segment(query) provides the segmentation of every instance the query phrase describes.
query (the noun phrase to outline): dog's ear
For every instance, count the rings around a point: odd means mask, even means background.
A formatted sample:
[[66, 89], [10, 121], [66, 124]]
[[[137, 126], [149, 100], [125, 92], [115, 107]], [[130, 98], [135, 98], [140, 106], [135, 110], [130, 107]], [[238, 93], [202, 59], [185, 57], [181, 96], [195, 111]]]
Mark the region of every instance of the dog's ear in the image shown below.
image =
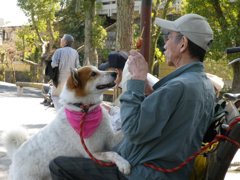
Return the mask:
[[85, 60], [84, 66], [88, 66], [91, 65], [90, 60], [89, 62], [89, 58], [88, 56]]
[[73, 80], [74, 85], [77, 86], [79, 85], [79, 80], [78, 73], [76, 68], [71, 68], [71, 76]]

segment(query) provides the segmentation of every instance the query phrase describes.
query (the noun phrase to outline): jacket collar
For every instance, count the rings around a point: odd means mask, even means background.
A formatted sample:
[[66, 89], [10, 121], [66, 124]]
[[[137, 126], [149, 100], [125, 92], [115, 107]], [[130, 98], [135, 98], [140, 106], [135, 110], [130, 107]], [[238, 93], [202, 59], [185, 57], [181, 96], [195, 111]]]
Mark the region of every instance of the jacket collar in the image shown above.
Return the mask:
[[154, 83], [153, 89], [155, 90], [160, 87], [164, 84], [172, 79], [173, 79], [178, 76], [186, 72], [203, 72], [204, 67], [202, 62], [195, 62], [188, 64], [181, 67], [177, 69], [173, 72], [166, 76], [160, 80], [155, 84]]

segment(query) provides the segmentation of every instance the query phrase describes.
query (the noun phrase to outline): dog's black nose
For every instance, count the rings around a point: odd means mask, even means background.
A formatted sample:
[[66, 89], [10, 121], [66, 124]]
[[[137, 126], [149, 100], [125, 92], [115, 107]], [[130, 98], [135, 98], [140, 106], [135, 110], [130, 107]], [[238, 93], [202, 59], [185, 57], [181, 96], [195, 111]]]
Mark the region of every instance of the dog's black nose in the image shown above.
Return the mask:
[[116, 78], [117, 77], [117, 73], [116, 72], [112, 72], [111, 75], [112, 77]]

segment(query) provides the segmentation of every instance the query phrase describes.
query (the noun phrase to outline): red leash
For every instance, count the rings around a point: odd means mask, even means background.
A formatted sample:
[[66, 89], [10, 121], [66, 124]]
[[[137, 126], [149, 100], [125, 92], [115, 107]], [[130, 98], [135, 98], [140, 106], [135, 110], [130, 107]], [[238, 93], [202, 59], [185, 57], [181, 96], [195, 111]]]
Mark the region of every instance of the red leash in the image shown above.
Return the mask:
[[[202, 153], [212, 145], [215, 143], [220, 141], [221, 139], [226, 140], [232, 143], [238, 147], [239, 149], [240, 147], [240, 143], [224, 135], [216, 135], [215, 139], [200, 149], [199, 151], [195, 153], [191, 156], [186, 159], [186, 160], [176, 167], [167, 169], [168, 168], [162, 168], [154, 165], [150, 163], [144, 163], [144, 165], [155, 170], [160, 171], [165, 173], [169, 173], [177, 171], [182, 168], [191, 161], [197, 156]], [[88, 149], [84, 141], [83, 134], [83, 121], [81, 121], [80, 124], [80, 139], [83, 146], [86, 152], [93, 161], [102, 166], [109, 167], [115, 166], [115, 164], [111, 162], [106, 162], [96, 159], [91, 153]], [[227, 131], [231, 130], [233, 126], [240, 122], [240, 118], [236, 118], [234, 121], [229, 124], [229, 129], [228, 127]], [[85, 115], [87, 113], [86, 111]]]
[[[226, 140], [232, 143], [238, 147], [239, 149], [240, 147], [240, 143], [237, 142], [237, 141], [230, 138], [224, 135], [216, 135], [215, 139], [203, 147], [196, 153], [186, 159], [186, 160], [176, 167], [167, 169], [168, 168], [162, 168], [149, 163], [144, 163], [144, 165], [155, 170], [160, 171], [165, 173], [169, 173], [177, 171], [183, 167], [197, 156], [202, 153], [208, 148], [215, 143], [220, 141], [221, 140]], [[231, 130], [235, 124], [236, 125], [239, 121], [240, 123], [240, 117], [239, 117], [234, 120], [234, 121], [230, 123], [228, 128], [227, 131]]]
[[[111, 162], [107, 162], [96, 159], [88, 149], [85, 143], [83, 136], [83, 127], [84, 121], [83, 119], [80, 123], [80, 139], [83, 146], [86, 152], [93, 161], [102, 166], [109, 167], [115, 166], [115, 164]], [[88, 112], [85, 112], [85, 116], [86, 114]]]

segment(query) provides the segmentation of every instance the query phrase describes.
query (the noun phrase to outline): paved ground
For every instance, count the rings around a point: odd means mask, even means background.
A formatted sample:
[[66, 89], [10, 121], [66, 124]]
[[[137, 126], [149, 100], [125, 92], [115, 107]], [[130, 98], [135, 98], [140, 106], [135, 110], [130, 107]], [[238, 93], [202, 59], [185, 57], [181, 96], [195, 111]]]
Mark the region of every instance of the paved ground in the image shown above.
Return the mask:
[[[24, 92], [23, 96], [19, 97], [16, 94], [16, 86], [8, 83], [0, 82], [0, 137], [4, 130], [10, 128], [15, 125], [23, 125], [26, 127], [29, 134], [33, 134], [37, 132], [41, 128], [47, 124], [52, 121], [55, 116], [56, 112], [55, 112], [54, 108], [48, 108], [39, 103], [43, 101], [40, 91], [32, 88], [25, 88], [23, 92]], [[2, 144], [0, 139], [0, 180], [6, 180], [7, 173], [10, 162], [9, 158], [6, 155], [6, 151]], [[240, 180], [240, 173], [239, 162], [238, 167], [239, 171], [235, 171], [236, 167], [232, 167], [226, 175], [225, 180]], [[234, 161], [240, 162], [240, 150], [234, 158]]]
[[[22, 125], [26, 127], [29, 134], [33, 134], [37, 132], [41, 128], [53, 120], [55, 116], [55, 112], [54, 108], [48, 108], [44, 105], [40, 104], [43, 100], [40, 90], [37, 90], [33, 88], [24, 88], [23, 92], [24, 92], [23, 96], [19, 97], [16, 94], [17, 90], [16, 86], [11, 84], [0, 82], [0, 136], [3, 131], [14, 126]], [[6, 155], [6, 151], [2, 144], [0, 140], [0, 180], [5, 180], [8, 168], [10, 161]]]

